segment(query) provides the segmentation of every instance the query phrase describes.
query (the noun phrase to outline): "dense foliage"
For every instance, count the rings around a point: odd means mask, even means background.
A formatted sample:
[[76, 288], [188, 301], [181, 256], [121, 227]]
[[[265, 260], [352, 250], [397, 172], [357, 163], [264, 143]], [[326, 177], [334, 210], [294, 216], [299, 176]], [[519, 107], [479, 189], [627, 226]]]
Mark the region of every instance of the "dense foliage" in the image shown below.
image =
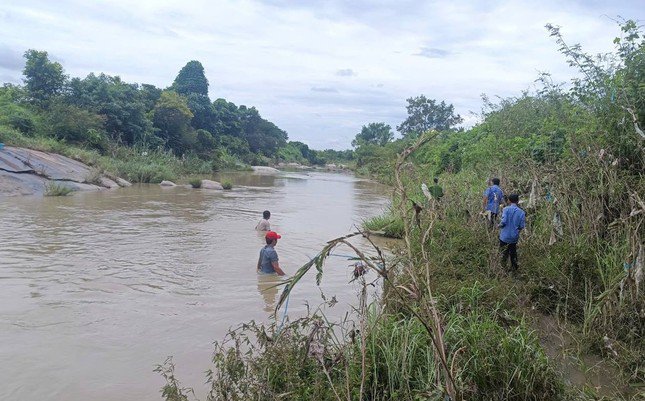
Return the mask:
[[263, 118], [255, 107], [240, 106], [221, 98], [211, 101], [208, 95], [209, 84], [200, 61], [189, 61], [179, 72], [171, 86], [165, 89], [148, 84], [125, 83], [120, 77], [91, 73], [84, 78], [68, 78], [60, 63], [51, 61], [46, 51], [29, 50], [25, 53], [24, 86], [6, 84], [0, 88], [0, 141], [21, 146], [28, 146], [51, 150], [52, 140], [57, 141], [65, 148], [81, 148], [104, 155], [124, 154], [117, 147], [136, 149], [142, 154], [163, 151], [182, 159], [197, 158], [211, 165], [211, 169], [236, 168], [248, 164], [265, 164], [282, 161], [306, 164], [322, 164], [352, 159], [350, 155], [334, 151], [318, 152], [299, 142], [288, 142], [288, 134], [271, 122]]
[[[454, 131], [449, 123], [429, 132], [411, 132], [401, 139], [381, 144], [360, 132], [356, 142], [356, 163], [362, 171], [395, 185], [392, 209], [367, 223], [365, 228], [402, 238], [389, 257], [374, 245], [372, 252], [352, 247], [347, 238], [358, 233], [334, 239], [289, 278], [278, 304], [288, 301], [289, 292], [315, 268], [317, 282], [323, 277], [325, 260], [340, 246], [350, 247], [369, 273], [354, 275], [361, 288], [355, 319], [332, 323], [324, 317], [315, 316], [281, 325], [244, 325], [230, 333], [225, 342], [216, 344], [212, 371], [208, 373], [209, 400], [280, 399], [325, 400], [560, 400], [641, 399], [645, 372], [645, 293], [643, 284], [645, 257], [645, 155], [643, 126], [645, 115], [645, 43], [635, 23], [628, 21], [622, 24], [623, 36], [615, 40], [617, 52], [599, 57], [588, 56], [576, 45], [568, 46], [555, 27], [547, 27], [569, 61], [581, 74], [567, 87], [553, 84], [548, 76], [541, 76], [542, 90], [493, 103], [485, 97], [481, 123], [468, 130]], [[506, 193], [518, 192], [528, 220], [519, 244], [520, 269], [512, 274], [500, 262], [498, 234], [481, 215], [483, 189], [491, 176], [498, 176]], [[169, 366], [159, 368], [169, 380], [163, 391], [167, 401], [186, 399]], [[446, 195], [439, 201], [427, 197], [421, 188], [437, 175]], [[379, 281], [383, 284], [383, 302], [367, 303], [367, 288]], [[449, 110], [449, 105], [424, 100], [427, 107]], [[432, 112], [426, 117], [409, 121], [431, 121], [438, 113]], [[409, 110], [411, 116], [419, 112], [416, 107]]]

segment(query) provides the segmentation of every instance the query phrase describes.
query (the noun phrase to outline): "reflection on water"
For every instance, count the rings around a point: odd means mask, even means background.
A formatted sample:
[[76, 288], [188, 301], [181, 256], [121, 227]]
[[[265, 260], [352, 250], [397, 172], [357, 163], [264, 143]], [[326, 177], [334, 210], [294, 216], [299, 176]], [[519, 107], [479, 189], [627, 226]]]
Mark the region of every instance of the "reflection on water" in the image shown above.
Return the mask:
[[[0, 352], [0, 377], [6, 380], [0, 391], [0, 399], [25, 400], [158, 400], [162, 379], [152, 372], [153, 366], [172, 354], [178, 366], [177, 375], [192, 386], [204, 383], [203, 371], [209, 367], [212, 342], [221, 338], [228, 328], [248, 320], [269, 321], [280, 289], [272, 287], [278, 277], [256, 275], [256, 263], [264, 238], [253, 230], [264, 209], [272, 211], [271, 227], [282, 235], [278, 250], [281, 266], [290, 275], [323, 247], [327, 240], [345, 234], [364, 218], [378, 214], [385, 207], [387, 191], [375, 184], [339, 174], [311, 173], [287, 173], [277, 177], [238, 173], [225, 176], [236, 186], [232, 191], [197, 190], [183, 187], [165, 188], [153, 185], [96, 193], [77, 193], [70, 197], [29, 197], [0, 199]], [[340, 316], [356, 301], [356, 283], [348, 284], [352, 275], [346, 259], [330, 256], [321, 287], [327, 296], [336, 296], [340, 303], [329, 314]], [[317, 306], [322, 300], [312, 277], [306, 277], [290, 296], [289, 317], [306, 312], [306, 303]]]
[[278, 292], [279, 291], [277, 285], [281, 283], [281, 278], [274, 274], [262, 274], [257, 274], [258, 278], [258, 290], [261, 296], [263, 297], [265, 305], [264, 310], [266, 312], [273, 312], [276, 304]]

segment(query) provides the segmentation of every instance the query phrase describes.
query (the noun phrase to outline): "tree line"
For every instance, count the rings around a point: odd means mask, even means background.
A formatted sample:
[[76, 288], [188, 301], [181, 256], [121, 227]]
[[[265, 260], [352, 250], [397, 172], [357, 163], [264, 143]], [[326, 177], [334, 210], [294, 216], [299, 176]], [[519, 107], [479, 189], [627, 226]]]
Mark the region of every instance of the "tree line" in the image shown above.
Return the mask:
[[272, 160], [298, 161], [309, 164], [322, 164], [329, 160], [347, 157], [344, 153], [331, 150], [318, 152], [299, 142], [288, 142], [288, 133], [263, 117], [255, 107], [239, 106], [222, 98], [211, 101], [208, 94], [209, 84], [200, 61], [190, 61], [180, 70], [173, 83], [167, 89], [148, 84], [127, 83], [118, 76], [91, 73], [84, 78], [70, 78], [60, 63], [51, 60], [47, 52], [30, 49], [25, 52], [24, 85], [4, 84], [0, 91], [0, 125], [14, 129], [27, 136], [43, 136], [105, 152], [113, 145], [149, 149], [165, 149], [178, 156], [195, 155], [205, 160], [216, 160], [231, 157], [248, 164], [266, 164]]

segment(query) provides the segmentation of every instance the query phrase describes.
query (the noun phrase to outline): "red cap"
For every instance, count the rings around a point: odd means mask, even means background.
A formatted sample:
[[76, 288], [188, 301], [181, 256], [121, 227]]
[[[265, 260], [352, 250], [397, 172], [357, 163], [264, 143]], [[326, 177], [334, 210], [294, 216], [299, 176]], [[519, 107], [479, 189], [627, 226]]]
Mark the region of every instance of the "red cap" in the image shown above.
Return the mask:
[[268, 239], [275, 240], [282, 238], [281, 237], [278, 233], [277, 233], [273, 231], [268, 231], [265, 237]]

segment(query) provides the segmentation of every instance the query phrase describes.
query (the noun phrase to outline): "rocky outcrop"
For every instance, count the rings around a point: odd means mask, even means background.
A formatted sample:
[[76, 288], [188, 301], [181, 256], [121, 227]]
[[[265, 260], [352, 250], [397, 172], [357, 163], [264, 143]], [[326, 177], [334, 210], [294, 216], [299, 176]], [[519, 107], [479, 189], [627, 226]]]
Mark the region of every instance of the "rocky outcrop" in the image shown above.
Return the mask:
[[265, 166], [254, 166], [250, 167], [252, 168], [255, 174], [262, 175], [277, 175], [280, 171], [274, 168]]
[[97, 190], [120, 187], [119, 181], [128, 182], [119, 178], [114, 180], [98, 172], [85, 164], [61, 155], [23, 148], [5, 147], [0, 150], [0, 196], [33, 195], [41, 195], [45, 193], [47, 187], [53, 184], [68, 187], [74, 190]]
[[174, 182], [166, 180], [162, 180], [159, 185], [163, 187], [174, 187], [177, 185]]
[[205, 179], [201, 181], [201, 188], [204, 189], [208, 189], [223, 190], [223, 186], [218, 182]]

